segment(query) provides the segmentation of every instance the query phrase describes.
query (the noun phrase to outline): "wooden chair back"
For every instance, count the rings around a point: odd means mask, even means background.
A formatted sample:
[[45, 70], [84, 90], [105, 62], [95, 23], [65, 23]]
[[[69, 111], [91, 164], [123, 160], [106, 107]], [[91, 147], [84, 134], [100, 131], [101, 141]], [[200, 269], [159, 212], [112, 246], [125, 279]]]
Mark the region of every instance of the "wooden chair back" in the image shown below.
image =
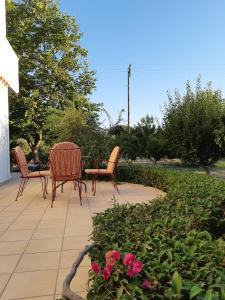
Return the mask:
[[53, 180], [58, 181], [65, 181], [76, 180], [80, 178], [81, 176], [81, 152], [80, 148], [76, 144], [69, 142], [62, 142], [64, 143], [59, 143], [54, 145], [51, 150], [50, 153], [50, 173]]
[[12, 152], [13, 155], [17, 165], [22, 175], [22, 177], [26, 177], [29, 172], [27, 161], [24, 153], [21, 147], [19, 146], [18, 146], [14, 148]]
[[116, 146], [112, 151], [109, 159], [107, 167], [107, 171], [109, 171], [113, 174], [117, 165], [119, 159], [120, 153], [120, 147]]

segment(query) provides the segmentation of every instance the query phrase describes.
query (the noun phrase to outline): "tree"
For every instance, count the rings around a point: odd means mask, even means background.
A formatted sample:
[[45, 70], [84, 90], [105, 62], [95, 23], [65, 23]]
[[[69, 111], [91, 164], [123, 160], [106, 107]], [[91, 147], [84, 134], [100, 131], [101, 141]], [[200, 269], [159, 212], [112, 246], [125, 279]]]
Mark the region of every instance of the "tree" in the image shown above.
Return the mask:
[[[38, 149], [43, 138], [43, 130], [46, 124], [47, 118], [50, 112], [49, 108], [63, 109], [68, 101], [77, 101], [76, 105], [80, 107], [86, 107], [88, 102], [86, 97], [90, 94], [95, 86], [94, 72], [88, 70], [87, 57], [87, 51], [80, 46], [81, 33], [75, 19], [60, 12], [57, 3], [53, 0], [22, 0], [19, 2], [11, 1], [7, 1], [7, 34], [10, 42], [19, 57], [20, 71], [19, 75], [20, 79], [20, 94], [10, 96], [10, 130], [11, 138], [16, 139], [20, 137], [24, 138], [28, 141], [34, 156], [35, 160], [38, 160]], [[81, 95], [85, 96], [82, 98], [78, 97]]]
[[156, 132], [151, 135], [148, 140], [146, 145], [146, 149], [145, 151], [147, 155], [146, 157], [150, 159], [156, 164], [157, 162], [158, 161], [163, 158], [168, 154], [168, 150], [166, 141], [164, 135], [164, 134], [161, 129], [162, 128], [157, 128]]
[[108, 136], [106, 131], [101, 128], [97, 113], [100, 108], [100, 105], [90, 103], [90, 110], [82, 108], [78, 109], [71, 101], [68, 106], [63, 110], [52, 108], [47, 121], [46, 132], [46, 137], [48, 144], [53, 144], [62, 141], [68, 141], [73, 142], [80, 146], [84, 154], [89, 155], [93, 157], [98, 157], [102, 156], [102, 153], [108, 153]]
[[182, 98], [177, 91], [173, 99], [169, 94], [169, 103], [165, 106], [164, 119], [164, 126], [168, 142], [172, 146], [178, 157], [182, 159], [185, 162], [201, 166], [208, 172], [210, 167], [224, 154], [225, 128], [225, 118], [224, 101], [222, 98], [220, 90], [213, 91], [210, 84], [204, 89], [201, 88], [200, 78], [198, 78], [195, 92], [193, 92], [189, 82], [186, 85], [186, 93]]
[[156, 127], [155, 121], [153, 117], [147, 114], [147, 115], [139, 120], [141, 121], [137, 123], [137, 126], [135, 126], [135, 134], [138, 140], [139, 156], [147, 158], [148, 158], [152, 157], [149, 155], [149, 150], [147, 146], [149, 143], [150, 137], [156, 130], [157, 125]]

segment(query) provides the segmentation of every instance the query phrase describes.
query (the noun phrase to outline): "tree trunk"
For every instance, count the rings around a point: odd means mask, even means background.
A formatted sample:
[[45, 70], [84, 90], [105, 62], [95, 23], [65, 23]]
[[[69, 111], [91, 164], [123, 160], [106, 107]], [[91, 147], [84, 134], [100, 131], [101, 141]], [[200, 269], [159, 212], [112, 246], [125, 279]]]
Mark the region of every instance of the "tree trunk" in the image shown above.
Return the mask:
[[39, 155], [38, 151], [40, 146], [42, 142], [42, 134], [37, 134], [34, 138], [34, 142], [32, 143], [31, 141], [29, 144], [30, 147], [32, 152], [33, 158], [34, 163], [40, 163]]
[[209, 166], [205, 166], [203, 167], [205, 171], [207, 176], [211, 175], [210, 174], [210, 167]]
[[33, 159], [34, 163], [39, 163], [40, 162], [39, 157], [38, 151], [38, 147], [34, 146], [34, 148], [33, 146], [31, 150], [32, 150]]

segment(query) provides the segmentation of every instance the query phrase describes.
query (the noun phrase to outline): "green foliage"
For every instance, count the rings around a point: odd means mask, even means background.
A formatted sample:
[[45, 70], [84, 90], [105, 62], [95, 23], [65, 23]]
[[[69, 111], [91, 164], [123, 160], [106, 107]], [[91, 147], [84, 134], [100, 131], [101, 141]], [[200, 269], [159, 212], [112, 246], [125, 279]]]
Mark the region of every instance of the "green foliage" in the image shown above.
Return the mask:
[[155, 163], [162, 158], [164, 158], [167, 154], [167, 146], [163, 131], [161, 127], [153, 117], [150, 117], [147, 113], [146, 117], [142, 118], [135, 128], [135, 133], [138, 139], [139, 151], [139, 155], [137, 156], [141, 157], [148, 158], [154, 161], [154, 163]]
[[[145, 264], [143, 270], [134, 281], [119, 274], [117, 278], [100, 284], [95, 281], [88, 295], [88, 299], [111, 299], [215, 299], [224, 299], [225, 283], [225, 225], [224, 213], [225, 209], [225, 182], [209, 177], [195, 174], [188, 172], [180, 172], [158, 168], [148, 168], [125, 165], [118, 168], [118, 180], [154, 186], [167, 191], [167, 195], [163, 198], [154, 199], [150, 204], [122, 205], [115, 204], [113, 208], [96, 215], [93, 220], [94, 224], [93, 238], [99, 245], [91, 252], [91, 259], [103, 263], [104, 253], [109, 250], [114, 249], [123, 252], [130, 252], [136, 254], [139, 260]], [[141, 284], [145, 278], [158, 283], [149, 289], [142, 289]]]
[[94, 72], [88, 70], [87, 57], [87, 51], [80, 46], [81, 33], [75, 19], [60, 12], [57, 2], [53, 0], [24, 0], [20, 1], [7, 1], [7, 32], [8, 38], [12, 46], [19, 57], [20, 69], [19, 67], [20, 89], [18, 96], [14, 94], [10, 96], [10, 134], [12, 139], [16, 139], [21, 136], [27, 140], [32, 150], [40, 146], [39, 142], [43, 137], [43, 128], [45, 127], [47, 118], [50, 113], [49, 108], [53, 108], [62, 109], [70, 101], [76, 101], [77, 106], [81, 107], [85, 107], [89, 106], [88, 100], [78, 97], [81, 95], [86, 96], [91, 93], [95, 85]]
[[25, 154], [26, 155], [28, 155], [31, 151], [31, 150], [28, 143], [25, 139], [21, 138], [20, 137], [17, 141], [17, 145], [21, 147]]
[[51, 114], [48, 119], [48, 125], [47, 131], [50, 132], [49, 141], [54, 142], [67, 141], [74, 142], [82, 148], [83, 153], [90, 154], [97, 157], [100, 152], [104, 152], [106, 146], [107, 149], [107, 142], [104, 142], [107, 138], [105, 133], [100, 127], [98, 120], [92, 110], [89, 111], [85, 110], [79, 110], [75, 107], [69, 106], [62, 111], [60, 110], [52, 109]]
[[186, 85], [186, 94], [182, 97], [176, 91], [174, 99], [169, 95], [169, 102], [165, 108], [164, 117], [164, 127], [168, 142], [175, 154], [185, 162], [202, 166], [207, 168], [214, 164], [222, 155], [224, 152], [225, 130], [225, 118], [224, 101], [219, 90], [212, 91], [210, 84], [203, 90], [200, 85], [200, 77], [197, 81], [196, 92], [193, 92], [188, 81]]
[[[124, 158], [134, 160], [138, 157], [141, 158], [147, 158], [153, 160], [155, 163], [162, 158], [166, 156], [167, 152], [167, 148], [166, 141], [162, 129], [155, 119], [147, 114], [146, 117], [142, 118], [141, 119], [136, 126], [130, 128], [130, 132], [128, 133], [127, 127], [119, 124], [118, 123], [110, 128], [108, 132], [114, 141], [113, 145], [120, 145]], [[117, 119], [121, 121], [121, 117]]]

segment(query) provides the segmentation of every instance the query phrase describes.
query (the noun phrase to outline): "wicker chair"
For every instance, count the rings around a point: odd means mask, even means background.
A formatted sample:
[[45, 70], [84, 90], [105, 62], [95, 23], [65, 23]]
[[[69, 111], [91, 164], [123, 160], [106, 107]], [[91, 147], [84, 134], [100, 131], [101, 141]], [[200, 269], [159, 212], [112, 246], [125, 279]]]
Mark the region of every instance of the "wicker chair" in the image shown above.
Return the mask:
[[108, 176], [112, 181], [112, 183], [114, 187], [117, 191], [119, 194], [119, 191], [116, 180], [115, 176], [115, 172], [117, 164], [119, 159], [120, 153], [120, 149], [117, 145], [113, 150], [108, 161], [107, 168], [105, 169], [85, 169], [85, 173], [92, 176], [92, 191], [94, 196], [96, 193], [96, 180], [98, 176]]
[[21, 147], [17, 145], [12, 151], [13, 156], [18, 167], [21, 173], [21, 182], [18, 191], [15, 201], [17, 201], [18, 197], [22, 195], [29, 180], [33, 178], [40, 178], [42, 186], [42, 190], [44, 199], [46, 199], [47, 189], [48, 180], [48, 176], [50, 175], [49, 171], [39, 171], [31, 172], [29, 171], [27, 161], [24, 153]]
[[75, 144], [70, 142], [64, 142], [62, 143], [55, 144], [52, 148], [50, 152], [50, 176], [52, 180], [52, 202], [51, 207], [53, 207], [53, 202], [55, 201], [56, 193], [56, 189], [61, 186], [62, 187], [66, 182], [70, 181], [74, 182], [74, 188], [78, 186], [80, 202], [82, 206], [82, 185], [84, 185], [86, 190], [86, 184], [81, 180], [82, 170], [82, 159], [80, 147]]

